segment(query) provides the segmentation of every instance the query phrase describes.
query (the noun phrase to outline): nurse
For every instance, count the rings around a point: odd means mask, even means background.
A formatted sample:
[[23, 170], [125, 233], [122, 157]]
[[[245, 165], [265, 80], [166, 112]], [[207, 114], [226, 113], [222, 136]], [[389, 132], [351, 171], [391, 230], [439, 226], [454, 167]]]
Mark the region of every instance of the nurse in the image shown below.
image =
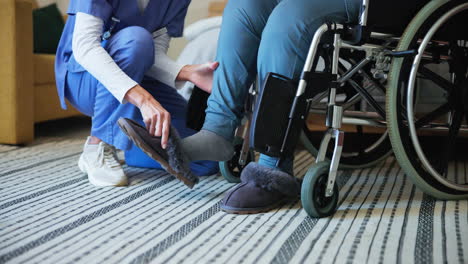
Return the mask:
[[[86, 142], [78, 163], [80, 169], [87, 174], [90, 182], [97, 186], [127, 186], [127, 178], [116, 156], [116, 149], [126, 150], [127, 154], [132, 150], [138, 155], [132, 144], [116, 125], [117, 118], [126, 117], [144, 124], [151, 135], [162, 136], [162, 147], [166, 145], [171, 123], [183, 137], [194, 133], [185, 127], [185, 114], [186, 102], [175, 90], [182, 87], [185, 81], [189, 81], [206, 91], [211, 92], [212, 74], [219, 64], [211, 63], [196, 65], [180, 65], [173, 61], [166, 55], [171, 37], [181, 37], [184, 20], [190, 0], [71, 0], [68, 11], [69, 16], [58, 48], [55, 67], [58, 92], [62, 108], [66, 109], [66, 100], [83, 114], [92, 117], [91, 133]], [[208, 174], [214, 172], [216, 163], [203, 162], [194, 165], [199, 174]], [[129, 159], [128, 165], [151, 167], [157, 167], [156, 163], [146, 163], [140, 159]]]

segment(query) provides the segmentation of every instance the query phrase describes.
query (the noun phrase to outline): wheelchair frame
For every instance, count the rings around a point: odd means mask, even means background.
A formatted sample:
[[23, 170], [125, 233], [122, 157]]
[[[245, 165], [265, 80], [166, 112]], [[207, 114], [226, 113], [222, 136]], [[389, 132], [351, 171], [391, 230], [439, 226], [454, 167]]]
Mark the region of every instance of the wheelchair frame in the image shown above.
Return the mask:
[[[312, 41], [289, 115], [288, 124], [281, 149], [281, 153], [285, 153], [293, 124], [298, 112], [297, 107], [305, 100], [309, 103], [313, 101], [320, 101], [328, 96], [325, 124], [327, 128], [320, 145], [316, 158], [316, 163], [309, 170], [303, 183], [301, 197], [304, 208], [311, 217], [322, 217], [332, 215], [336, 209], [338, 198], [338, 191], [336, 180], [343, 150], [345, 132], [341, 130], [343, 124], [373, 126], [387, 128], [388, 120], [387, 116], [389, 112], [382, 108], [371, 94], [369, 88], [364, 88], [355, 83], [351, 83], [357, 94], [344, 104], [337, 104], [337, 89], [344, 83], [348, 81], [357, 73], [364, 74], [363, 68], [372, 63], [391, 64], [395, 69], [394, 59], [401, 60], [408, 58], [415, 58], [408, 85], [406, 110], [401, 114], [406, 117], [409, 127], [411, 140], [422, 163], [428, 170], [431, 175], [449, 188], [462, 192], [462, 196], [448, 195], [435, 191], [428, 187], [426, 183], [419, 182], [413, 177], [413, 181], [424, 191], [439, 198], [446, 199], [468, 197], [468, 185], [461, 187], [444, 180], [442, 176], [433, 168], [424, 154], [417, 136], [413, 104], [415, 97], [415, 83], [417, 69], [427, 45], [441, 25], [455, 13], [468, 10], [468, 2], [456, 0], [455, 3], [462, 2], [460, 6], [437, 19], [437, 23], [431, 27], [418, 49], [407, 49], [399, 50], [401, 41], [405, 36], [397, 37], [393, 35], [373, 32], [366, 32], [370, 40], [379, 40], [385, 43], [394, 43], [399, 44], [394, 46], [372, 44], [372, 41], [363, 43], [359, 40], [352, 43], [346, 39], [347, 32], [356, 30], [345, 24], [331, 23], [322, 24], [315, 33]], [[327, 91], [312, 98], [304, 98], [322, 38], [328, 32], [333, 32], [333, 52], [331, 62], [331, 73], [333, 77]], [[363, 59], [344, 72], [340, 70], [340, 53], [342, 49], [364, 51], [366, 55]], [[239, 164], [245, 165], [249, 147], [248, 132], [250, 128], [250, 119], [238, 135], [246, 136], [240, 156]], [[362, 99], [374, 109], [375, 113], [354, 113], [344, 111], [356, 102]], [[369, 15], [369, 0], [362, 0], [362, 10], [357, 27], [361, 30], [366, 28]], [[320, 210], [312, 205], [317, 202], [311, 193], [319, 191], [324, 204], [331, 204], [324, 210]], [[368, 77], [373, 86], [385, 91], [386, 87], [376, 78]], [[334, 146], [330, 164], [326, 161], [328, 148], [333, 138]], [[253, 112], [251, 103], [246, 109], [250, 117]], [[389, 134], [388, 129], [378, 141], [384, 140]], [[402, 168], [409, 174], [410, 168], [403, 163]], [[450, 0], [440, 0], [440, 6], [447, 4]], [[304, 123], [307, 115], [303, 115], [299, 117]], [[309, 172], [316, 176], [307, 178]], [[326, 175], [326, 182], [319, 177]], [[255, 96], [255, 89], [251, 91], [251, 96]], [[283, 156], [282, 154], [278, 162], [282, 162]], [[418, 172], [413, 169], [413, 175]], [[390, 62], [382, 59], [389, 58]], [[396, 148], [393, 140], [392, 147]], [[393, 137], [398, 133], [393, 132]]]
[[[392, 53], [380, 46], [369, 44], [360, 45], [358, 46], [345, 43], [341, 36], [341, 31], [345, 29], [346, 25], [333, 23], [335, 24], [324, 24], [317, 30], [313, 38], [306, 61], [293, 106], [301, 99], [307, 87], [307, 81], [305, 77], [312, 69], [313, 65], [321, 40], [325, 33], [330, 32], [334, 32], [332, 65], [331, 72], [333, 76], [338, 76], [338, 71], [340, 55], [340, 50], [344, 48], [366, 51], [366, 56], [363, 60], [353, 67], [339, 79], [331, 83], [328, 94], [328, 101], [326, 122], [327, 130], [320, 145], [319, 151], [316, 159], [316, 163], [325, 162], [327, 149], [331, 139], [334, 139], [334, 150], [330, 165], [329, 173], [326, 187], [325, 196], [329, 197], [333, 196], [334, 189], [344, 143], [344, 132], [340, 130], [344, 121], [348, 124], [354, 124], [358, 125], [363, 124], [381, 126], [381, 123], [376, 122], [366, 119], [343, 119], [343, 106], [337, 105], [336, 101], [337, 89], [341, 83], [345, 82], [358, 72], [373, 60], [375, 52], [385, 52], [389, 54]], [[385, 120], [385, 112], [382, 108], [366, 90], [355, 87], [359, 93], [377, 112]], [[367, 26], [369, 0], [363, 0], [362, 9], [363, 11], [360, 17], [360, 21], [358, 26], [363, 27]], [[394, 38], [391, 35], [377, 34], [381, 38]], [[402, 54], [392, 54], [395, 56], [402, 56], [413, 53], [406, 52]], [[375, 82], [375, 85], [379, 86], [381, 85]], [[284, 137], [287, 138], [288, 134]]]
[[[319, 177], [324, 173], [324, 169], [329, 166], [325, 190], [323, 194], [325, 201], [322, 203], [336, 204], [337, 197], [336, 178], [343, 148], [344, 133], [341, 129], [343, 123], [356, 124], [379, 125], [375, 121], [346, 119], [344, 115], [343, 106], [338, 105], [336, 101], [336, 93], [337, 89], [344, 79], [360, 70], [364, 66], [381, 55], [391, 57], [392, 61], [398, 58], [412, 58], [413, 62], [407, 87], [406, 110], [403, 114], [407, 120], [411, 142], [414, 147], [415, 152], [423, 167], [438, 183], [453, 191], [453, 195], [440, 192], [429, 187], [427, 183], [415, 176], [418, 172], [407, 164], [402, 165], [405, 171], [411, 171], [410, 177], [424, 191], [439, 198], [448, 199], [459, 199], [468, 196], [468, 183], [460, 185], [452, 183], [443, 177], [430, 163], [421, 147], [416, 129], [417, 123], [414, 118], [415, 111], [414, 107], [415, 97], [416, 78], [422, 58], [426, 56], [425, 51], [435, 34], [447, 20], [468, 9], [468, 2], [454, 1], [454, 7], [437, 19], [435, 24], [430, 26], [419, 45], [418, 50], [414, 49], [395, 51], [389, 50], [385, 47], [372, 44], [355, 45], [347, 43], [343, 40], [341, 33], [346, 30], [347, 25], [339, 24], [324, 24], [315, 33], [304, 68], [296, 96], [294, 105], [301, 99], [307, 86], [307, 79], [303, 77], [311, 71], [322, 36], [329, 31], [334, 32], [332, 68], [332, 74], [337, 76], [340, 54], [340, 50], [345, 48], [357, 50], [362, 50], [366, 52], [366, 58], [352, 68], [339, 79], [331, 83], [328, 95], [328, 103], [326, 115], [326, 131], [316, 158], [316, 168], [312, 167], [309, 171], [314, 175], [304, 180], [301, 197], [304, 207], [310, 216], [319, 217], [327, 216], [333, 213], [336, 208], [328, 207], [322, 212], [316, 205], [318, 196], [313, 192], [321, 191], [316, 189], [315, 185], [320, 186]], [[372, 97], [364, 90], [355, 87], [357, 91], [376, 111], [383, 119], [387, 119], [384, 112]], [[358, 26], [364, 28], [367, 24], [369, 0], [363, 0], [363, 12]], [[398, 41], [398, 48], [405, 35], [399, 38], [386, 34], [371, 33], [370, 40], [374, 37]], [[329, 165], [325, 162], [325, 154], [332, 138], [335, 144], [332, 159]], [[436, 110], [423, 117], [429, 122], [440, 112]], [[437, 7], [437, 3], [440, 3], [438, 7], [444, 7], [449, 1], [436, 1], [433, 5]], [[460, 131], [461, 120], [455, 126], [454, 131]], [[395, 148], [395, 132], [392, 133], [393, 139], [392, 144]], [[468, 123], [468, 113], [466, 109], [465, 116]], [[448, 132], [452, 134], [452, 123]], [[454, 87], [460, 90], [464, 87]], [[435, 83], [443, 81], [436, 80]], [[437, 79], [438, 76], [431, 76]], [[468, 56], [464, 56], [465, 61]], [[313, 199], [309, 196], [315, 196]]]

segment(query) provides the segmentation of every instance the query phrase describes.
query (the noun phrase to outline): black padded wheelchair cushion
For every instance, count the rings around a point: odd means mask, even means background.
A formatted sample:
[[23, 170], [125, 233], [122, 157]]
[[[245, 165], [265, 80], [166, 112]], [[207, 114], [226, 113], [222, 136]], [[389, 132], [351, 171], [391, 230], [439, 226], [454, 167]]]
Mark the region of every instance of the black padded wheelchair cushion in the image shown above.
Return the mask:
[[[291, 112], [298, 86], [298, 82], [274, 73], [269, 73], [260, 92], [258, 100], [256, 103], [250, 133], [250, 147], [261, 153], [275, 157], [282, 157], [292, 155], [294, 151], [304, 124], [304, 119], [308, 110], [307, 99], [311, 98], [315, 95], [327, 89], [332, 81], [332, 75], [328, 73], [309, 73], [306, 77], [308, 84], [306, 90], [297, 103], [295, 108], [295, 112]], [[285, 149], [281, 152], [282, 145], [285, 138], [291, 114], [292, 114], [292, 123], [289, 135], [286, 140]]]
[[252, 122], [252, 126], [250, 132], [250, 146], [261, 153], [276, 157], [280, 157], [280, 150], [288, 123], [289, 114], [295, 95], [297, 87], [291, 80], [280, 75], [269, 73], [261, 90], [256, 104]]
[[210, 94], [206, 92], [195, 86], [193, 90], [190, 98], [188, 102], [186, 116], [186, 125], [187, 127], [197, 131], [200, 131], [203, 126], [205, 120], [206, 114], [205, 112], [207, 107], [207, 101], [210, 95]]

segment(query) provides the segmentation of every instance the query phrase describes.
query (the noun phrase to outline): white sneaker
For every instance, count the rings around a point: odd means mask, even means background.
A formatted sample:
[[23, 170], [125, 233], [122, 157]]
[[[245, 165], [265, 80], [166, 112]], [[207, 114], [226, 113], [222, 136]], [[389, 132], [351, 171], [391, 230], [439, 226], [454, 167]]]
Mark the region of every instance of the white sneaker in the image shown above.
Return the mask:
[[83, 149], [83, 152], [80, 157], [78, 163], [80, 170], [84, 173], [86, 173], [91, 184], [101, 187], [110, 186], [124, 186], [128, 185], [128, 180], [117, 157], [115, 147], [109, 145], [104, 142], [95, 145], [91, 144], [88, 144], [90, 138], [88, 137]]

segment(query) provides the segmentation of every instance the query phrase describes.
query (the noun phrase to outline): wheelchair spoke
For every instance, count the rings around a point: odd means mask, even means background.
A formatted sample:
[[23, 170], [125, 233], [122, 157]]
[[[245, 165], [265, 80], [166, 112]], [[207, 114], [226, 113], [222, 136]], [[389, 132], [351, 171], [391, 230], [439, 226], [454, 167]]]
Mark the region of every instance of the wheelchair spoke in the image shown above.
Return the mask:
[[358, 141], [357, 139], [358, 147], [357, 152], [361, 154], [365, 153], [365, 146], [363, 145], [364, 139], [363, 127], [361, 126], [357, 126], [356, 129], [357, 127]]
[[448, 164], [450, 160], [454, 155], [455, 148], [456, 144], [457, 136], [459, 132], [462, 122], [464, 116], [464, 112], [456, 110], [457, 111], [453, 111], [453, 115], [449, 129], [449, 133], [446, 142], [440, 161], [439, 171], [442, 175], [446, 175], [448, 167]]
[[419, 74], [420, 74], [425, 78], [426, 78], [434, 83], [444, 90], [448, 92], [451, 92], [454, 88], [454, 84], [453, 84], [448, 80], [424, 66], [419, 67]]
[[450, 107], [449, 103], [446, 103], [444, 104], [433, 111], [418, 119], [415, 124], [416, 128], [417, 129], [418, 129], [424, 126], [433, 121], [444, 114], [448, 113], [450, 111]]
[[365, 71], [360, 72], [360, 73], [364, 78], [368, 79], [371, 84], [375, 87], [377, 87], [384, 95], [386, 92], [386, 87], [379, 82], [378, 80], [373, 77], [368, 73]]
[[364, 98], [364, 100], [372, 106], [380, 116], [383, 120], [384, 119], [386, 118], [386, 114], [385, 111], [378, 103], [368, 91], [364, 88], [359, 85], [359, 84], [352, 80], [349, 80], [349, 82], [356, 91]]

